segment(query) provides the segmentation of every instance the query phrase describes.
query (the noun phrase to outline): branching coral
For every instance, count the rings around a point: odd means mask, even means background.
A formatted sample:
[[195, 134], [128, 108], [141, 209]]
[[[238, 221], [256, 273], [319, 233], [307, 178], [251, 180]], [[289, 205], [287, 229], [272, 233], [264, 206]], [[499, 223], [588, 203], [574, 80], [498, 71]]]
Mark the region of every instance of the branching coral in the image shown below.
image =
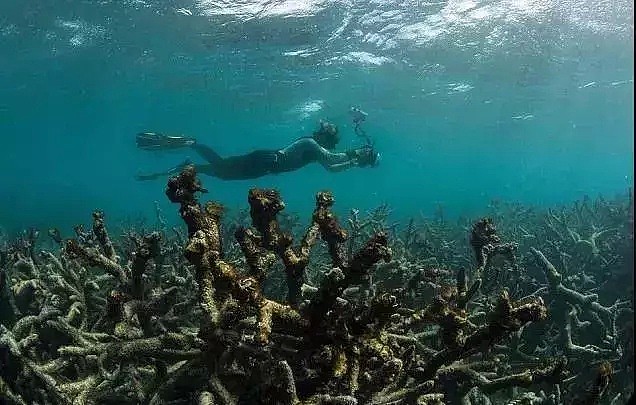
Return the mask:
[[[599, 325], [605, 336], [605, 341], [609, 347], [605, 349], [605, 353], [611, 352], [615, 348], [616, 328], [616, 319], [621, 309], [627, 307], [630, 303], [617, 300], [610, 308], [599, 304], [597, 294], [584, 294], [566, 287], [562, 284], [562, 276], [542, 252], [536, 249], [531, 250], [544, 269], [549, 285], [550, 296], [554, 301], [552, 312], [557, 316], [556, 322], [564, 328], [560, 331], [561, 341], [560, 347], [573, 354], [595, 356], [603, 353], [603, 349], [590, 345], [582, 347], [572, 343], [572, 329], [578, 309]], [[589, 325], [578, 321], [576, 325], [583, 326]]]
[[[198, 343], [194, 334], [180, 329], [170, 333], [162, 324], [162, 320], [173, 307], [178, 294], [175, 287], [163, 288], [156, 286], [150, 293], [143, 274], [160, 252], [158, 234], [150, 234], [136, 239], [134, 251], [127, 252], [128, 264], [122, 265], [105, 227], [103, 214], [95, 212], [93, 232], [78, 232], [79, 237], [65, 242], [59, 257], [47, 251], [40, 252], [37, 264], [19, 250], [13, 250], [13, 260], [10, 271], [13, 287], [11, 296], [20, 302], [29, 284], [36, 294], [30, 294], [31, 306], [16, 305], [18, 321], [9, 329], [3, 325], [0, 335], [0, 348], [3, 367], [0, 367], [0, 384], [8, 396], [18, 403], [102, 403], [112, 401], [139, 402], [145, 398], [144, 390], [161, 379], [166, 370], [167, 364], [199, 356]], [[147, 386], [130, 383], [140, 379], [145, 381]]]
[[[628, 309], [622, 299], [607, 307], [603, 291], [590, 291], [597, 283], [593, 269], [623, 262], [628, 251], [616, 248], [626, 206], [609, 202], [580, 204], [573, 211], [542, 217], [529, 209], [495, 206], [490, 219], [454, 224], [442, 217], [418, 226], [413, 220], [401, 235], [389, 221], [389, 206], [383, 206], [363, 218], [354, 210], [347, 232], [333, 213], [334, 195], [325, 191], [317, 193], [309, 224], [301, 234], [291, 234], [289, 227], [297, 228], [297, 217], [285, 214], [283, 198], [275, 190], [251, 189], [248, 194], [249, 211], [232, 226], [224, 225], [225, 210], [218, 202], [199, 203], [199, 193], [207, 193], [190, 166], [168, 181], [166, 196], [176, 205], [187, 228], [187, 237], [176, 228], [171, 235], [160, 212], [158, 230], [141, 234], [130, 228], [122, 238], [110, 238], [104, 213], [95, 211], [91, 227], [77, 226], [74, 239], [64, 240], [59, 232], [49, 232], [60, 253], [36, 251], [38, 232], [32, 229], [1, 251], [0, 262], [5, 301], [13, 315], [0, 328], [0, 395], [10, 403], [71, 404], [278, 404], [301, 405], [336, 404], [544, 404], [621, 402], [615, 384], [624, 380], [629, 361], [619, 358], [631, 350], [619, 321]], [[285, 284], [271, 295], [265, 286], [274, 278]], [[601, 364], [592, 376], [581, 371], [590, 362]], [[587, 259], [586, 274], [577, 274], [572, 267]], [[591, 255], [576, 256], [592, 242]], [[587, 242], [575, 235], [593, 235]]]
[[[223, 260], [220, 224], [220, 205], [212, 203], [201, 206], [195, 198], [196, 193], [203, 190], [192, 167], [170, 180], [166, 193], [172, 202], [180, 203], [180, 212], [189, 229], [190, 240], [186, 248], [188, 257], [196, 267], [200, 289], [200, 300], [206, 314], [201, 336], [208, 342], [207, 358], [215, 364], [228, 352], [218, 353], [218, 336], [226, 335], [231, 326], [223, 319], [232, 319], [234, 325], [242, 316], [242, 322], [254, 316], [255, 342], [283, 357], [290, 368], [295, 385], [303, 388], [293, 396], [306, 399], [327, 392], [353, 396], [358, 400], [376, 403], [412, 402], [434, 389], [438, 370], [443, 366], [484, 350], [503, 337], [527, 323], [544, 319], [546, 310], [541, 300], [518, 305], [512, 303], [504, 291], [487, 324], [476, 329], [449, 348], [427, 353], [428, 359], [413, 361], [413, 348], [414, 340], [387, 332], [386, 328], [398, 313], [399, 305], [391, 294], [370, 295], [358, 301], [345, 298], [345, 290], [364, 281], [379, 260], [390, 260], [391, 254], [386, 233], [379, 231], [356, 253], [347, 254], [347, 234], [332, 213], [333, 197], [327, 192], [318, 193], [312, 220], [298, 248], [294, 249], [292, 238], [280, 230], [275, 216], [285, 208], [277, 192], [270, 190], [251, 190], [248, 199], [254, 229], [239, 228], [236, 235], [246, 256], [248, 267], [244, 273]], [[312, 244], [319, 235], [326, 244], [332, 260], [331, 267], [318, 287], [300, 288]], [[280, 303], [263, 297], [260, 286], [277, 257], [283, 263], [288, 283], [288, 302]], [[466, 317], [463, 308], [476, 290], [467, 291], [462, 274], [459, 292], [455, 298], [456, 317]], [[490, 255], [510, 251], [503, 245], [489, 241], [480, 246], [481, 269]], [[257, 357], [258, 348], [247, 349], [249, 332], [247, 328], [235, 346]], [[430, 314], [419, 314], [423, 322], [446, 322]], [[301, 302], [298, 300], [301, 290], [311, 295]], [[448, 305], [442, 304], [435, 312], [441, 314]], [[275, 401], [271, 397], [260, 401]]]

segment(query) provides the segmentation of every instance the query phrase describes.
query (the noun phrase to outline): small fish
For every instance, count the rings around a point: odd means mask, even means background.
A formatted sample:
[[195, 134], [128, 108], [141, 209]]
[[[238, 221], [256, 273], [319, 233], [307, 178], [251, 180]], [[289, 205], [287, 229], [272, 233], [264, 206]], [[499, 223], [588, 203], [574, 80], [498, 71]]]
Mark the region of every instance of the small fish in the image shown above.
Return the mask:
[[176, 14], [177, 13], [182, 15], [191, 16], [194, 14], [188, 9], [184, 8], [180, 8], [176, 10]]
[[611, 86], [616, 86], [624, 84], [633, 82], [633, 80], [631, 79], [627, 80], [623, 80], [617, 81], [611, 83]]
[[597, 82], [594, 81], [590, 82], [584, 85], [579, 87], [580, 88], [585, 88], [590, 87], [596, 85], [596, 83]]
[[530, 114], [526, 114], [524, 115], [520, 115], [511, 117], [512, 119], [517, 120], [526, 120], [534, 118], [534, 115]]

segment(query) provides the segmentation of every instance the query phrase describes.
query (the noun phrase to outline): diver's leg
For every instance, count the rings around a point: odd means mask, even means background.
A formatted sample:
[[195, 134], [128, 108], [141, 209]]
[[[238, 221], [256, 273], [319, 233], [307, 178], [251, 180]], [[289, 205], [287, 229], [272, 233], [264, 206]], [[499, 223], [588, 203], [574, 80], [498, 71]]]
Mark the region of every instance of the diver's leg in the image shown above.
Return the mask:
[[257, 178], [272, 172], [275, 166], [277, 157], [276, 151], [266, 150], [257, 150], [247, 154], [222, 158], [218, 153], [208, 146], [196, 143], [189, 146], [210, 164], [206, 166], [207, 174], [225, 180], [241, 180]]
[[210, 175], [214, 176], [214, 172], [210, 164], [205, 164], [201, 165], [197, 164], [193, 164], [189, 161], [186, 161], [181, 164], [171, 168], [165, 171], [152, 173], [142, 174], [138, 174], [134, 177], [139, 181], [154, 180], [158, 178], [174, 175], [176, 175], [182, 171], [185, 167], [189, 165], [193, 165], [197, 173], [201, 173]]
[[276, 172], [277, 156], [276, 151], [264, 150], [258, 150], [248, 154], [224, 158], [209, 165], [210, 175], [225, 180], [243, 180], [259, 178], [270, 173]]
[[222, 157], [210, 147], [202, 144], [195, 143], [195, 144], [190, 145], [191, 149], [192, 149], [204, 159], [213, 165], [221, 162], [225, 159]]
[[138, 148], [149, 151], [165, 150], [178, 149], [196, 144], [196, 140], [193, 138], [181, 136], [170, 136], [158, 133], [150, 132], [136, 134], [136, 144]]

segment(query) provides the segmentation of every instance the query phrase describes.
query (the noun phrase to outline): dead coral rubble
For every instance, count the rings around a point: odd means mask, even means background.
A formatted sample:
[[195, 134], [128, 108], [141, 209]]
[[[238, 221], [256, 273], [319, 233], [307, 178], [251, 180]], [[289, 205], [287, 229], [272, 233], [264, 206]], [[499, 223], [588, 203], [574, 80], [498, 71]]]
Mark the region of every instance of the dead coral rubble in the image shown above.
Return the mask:
[[[451, 328], [466, 335], [439, 351], [417, 350], [416, 339], [389, 333], [385, 327], [398, 318], [399, 302], [389, 293], [377, 294], [358, 301], [343, 297], [346, 288], [360, 284], [370, 276], [376, 262], [391, 259], [387, 236], [383, 231], [376, 232], [356, 254], [347, 255], [347, 234], [330, 211], [334, 201], [330, 193], [318, 193], [312, 220], [299, 246], [295, 248], [291, 237], [280, 230], [275, 216], [285, 207], [277, 192], [269, 190], [251, 190], [248, 199], [254, 229], [242, 229], [236, 232], [249, 265], [244, 273], [223, 260], [220, 237], [220, 207], [216, 204], [200, 205], [194, 195], [202, 189], [192, 168], [188, 168], [178, 176], [170, 179], [166, 193], [172, 202], [180, 203], [180, 212], [189, 229], [190, 240], [186, 247], [187, 256], [196, 267], [200, 289], [200, 303], [206, 314], [200, 336], [206, 343], [205, 357], [215, 365], [222, 358], [243, 358], [251, 356], [257, 359], [265, 353], [286, 363], [287, 387], [294, 387], [294, 394], [285, 398], [280, 390], [274, 395], [271, 387], [262, 386], [256, 395], [260, 403], [315, 403], [321, 395], [337, 395], [354, 403], [414, 403], [420, 396], [424, 400], [438, 400], [444, 396], [435, 390], [441, 387], [438, 374], [442, 367], [488, 349], [491, 345], [529, 322], [538, 321], [545, 317], [546, 309], [540, 299], [517, 305], [503, 292], [487, 323], [472, 330], [465, 328], [465, 294], [459, 307], [454, 296], [447, 302], [433, 304], [424, 311], [429, 322], [443, 322], [451, 312]], [[332, 263], [320, 286], [299, 288], [308, 260], [309, 252], [318, 235], [327, 246]], [[260, 284], [274, 263], [273, 253], [282, 261], [288, 281], [288, 299], [286, 303], [272, 301], [262, 296]], [[241, 321], [248, 325], [250, 317], [255, 320], [237, 336], [231, 347], [225, 341], [221, 353], [219, 337], [226, 335]], [[235, 386], [227, 375], [219, 374], [215, 377], [228, 386]], [[509, 379], [500, 389], [514, 385], [515, 379]], [[308, 292], [299, 303], [299, 290]]]
[[[14, 304], [12, 309], [17, 320], [10, 328], [0, 325], [0, 391], [11, 403], [70, 404], [95, 403], [143, 403], [153, 388], [165, 375], [169, 367], [178, 361], [198, 356], [196, 332], [188, 330], [187, 308], [176, 303], [181, 300], [187, 303], [185, 287], [169, 286], [177, 275], [177, 269], [164, 269], [164, 280], [156, 285], [149, 285], [146, 271], [157, 271], [155, 264], [161, 252], [158, 233], [135, 237], [131, 244], [136, 247], [123, 258], [118, 256], [106, 230], [102, 212], [94, 212], [93, 232], [85, 232], [78, 226], [77, 237], [64, 242], [59, 257], [43, 250], [38, 256], [14, 245], [10, 250], [9, 271], [11, 278], [11, 290], [7, 296]], [[180, 325], [176, 328], [174, 318], [178, 316]], [[179, 273], [187, 274], [184, 268]]]
[[[458, 245], [443, 238], [449, 234], [442, 223], [425, 228], [439, 239], [423, 245], [412, 222], [403, 241], [385, 223], [386, 206], [365, 222], [356, 213], [349, 224], [353, 240], [332, 212], [334, 197], [328, 192], [317, 193], [311, 221], [298, 242], [280, 225], [285, 205], [277, 191], [252, 189], [248, 195], [250, 225], [232, 228], [237, 245], [228, 244], [229, 233], [222, 225], [224, 209], [218, 202], [199, 203], [198, 194], [206, 192], [191, 166], [168, 181], [166, 196], [174, 203], [187, 227], [187, 240], [169, 239], [164, 231], [128, 235], [120, 244], [109, 236], [103, 214], [95, 211], [91, 231], [76, 227], [76, 237], [64, 242], [57, 231], [51, 238], [61, 247], [59, 255], [34, 250], [36, 235], [31, 233], [1, 256], [5, 297], [16, 320], [0, 326], [0, 395], [12, 404], [317, 404], [521, 404], [600, 403], [610, 390], [613, 370], [608, 362], [584, 382], [577, 399], [569, 400], [572, 356], [588, 354], [593, 361], [614, 354], [620, 345], [615, 324], [624, 302], [605, 308], [596, 296], [565, 286], [563, 277], [538, 249], [530, 250], [548, 276], [543, 299], [536, 293], [513, 298], [534, 285], [521, 263], [525, 258], [516, 243], [503, 243], [492, 220], [482, 219], [471, 226], [468, 250], [477, 264], [453, 252]], [[607, 339], [606, 347], [574, 345], [580, 315], [595, 318]], [[553, 321], [562, 322], [557, 339], [549, 335], [528, 354], [523, 350], [536, 339], [525, 332], [532, 327], [550, 327]], [[276, 299], [264, 293], [267, 281], [280, 275], [286, 291]], [[325, 245], [329, 262], [321, 266], [314, 246]], [[540, 344], [555, 344], [559, 351], [537, 355]], [[415, 260], [426, 251], [424, 260], [440, 257], [422, 268]], [[439, 267], [443, 258], [458, 264], [457, 269]], [[242, 252], [242, 260], [233, 256], [234, 246]], [[513, 273], [513, 277], [503, 278], [500, 273]]]

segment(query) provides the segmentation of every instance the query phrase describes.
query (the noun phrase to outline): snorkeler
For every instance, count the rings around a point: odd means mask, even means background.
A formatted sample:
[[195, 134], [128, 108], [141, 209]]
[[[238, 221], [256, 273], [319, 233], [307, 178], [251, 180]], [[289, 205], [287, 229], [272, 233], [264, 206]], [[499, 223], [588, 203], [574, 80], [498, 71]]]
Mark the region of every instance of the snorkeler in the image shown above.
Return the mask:
[[[192, 149], [208, 162], [207, 164], [195, 165], [196, 171], [225, 180], [240, 180], [253, 179], [267, 175], [293, 171], [315, 162], [320, 163], [327, 171], [338, 172], [354, 167], [376, 167], [379, 162], [379, 155], [370, 144], [344, 152], [333, 152], [340, 139], [337, 127], [327, 122], [320, 122], [320, 128], [310, 136], [300, 138], [284, 148], [273, 150], [258, 150], [239, 156], [222, 157], [209, 147], [198, 143], [195, 139], [187, 137], [171, 136], [149, 132], [138, 134], [136, 138], [137, 147], [149, 151], [177, 149], [188, 147]], [[160, 177], [177, 173], [191, 162], [187, 161], [165, 172], [137, 175], [137, 180], [152, 180]]]

